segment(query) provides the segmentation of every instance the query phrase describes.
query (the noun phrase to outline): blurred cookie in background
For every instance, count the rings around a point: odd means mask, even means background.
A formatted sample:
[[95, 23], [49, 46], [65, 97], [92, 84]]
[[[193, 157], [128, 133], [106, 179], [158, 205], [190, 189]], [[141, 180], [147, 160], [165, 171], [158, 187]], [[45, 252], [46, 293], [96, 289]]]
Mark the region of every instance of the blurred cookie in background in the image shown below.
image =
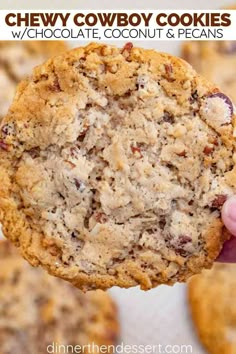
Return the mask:
[[47, 346], [50, 352], [58, 352], [59, 345], [71, 346], [92, 344], [109, 346], [117, 343], [119, 332], [119, 327], [116, 307], [108, 294], [102, 291], [95, 291], [85, 294], [68, 283], [48, 275], [45, 271], [31, 267], [17, 252], [14, 247], [6, 241], [0, 241], [0, 282], [1, 286], [0, 297], [0, 354], [38, 354], [47, 353]]
[[192, 277], [188, 286], [188, 292], [190, 308], [193, 321], [200, 339], [202, 343], [210, 354], [236, 354], [236, 264], [230, 264], [216, 263], [212, 270], [206, 270], [200, 275]]
[[32, 69], [43, 62], [48, 58], [66, 50], [67, 46], [65, 42], [61, 41], [0, 41], [0, 120], [6, 114], [14, 95], [16, 84], [21, 80], [31, 73]]
[[192, 41], [190, 42], [185, 42], [182, 47], [182, 57], [192, 65], [197, 72], [216, 84], [222, 89], [222, 91], [229, 95], [235, 103], [236, 99], [236, 41]]

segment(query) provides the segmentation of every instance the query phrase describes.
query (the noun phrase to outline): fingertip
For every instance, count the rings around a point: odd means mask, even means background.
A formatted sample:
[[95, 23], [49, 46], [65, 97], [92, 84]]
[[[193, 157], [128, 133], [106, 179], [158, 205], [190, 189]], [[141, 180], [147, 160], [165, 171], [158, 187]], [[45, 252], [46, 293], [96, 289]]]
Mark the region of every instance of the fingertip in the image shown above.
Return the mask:
[[220, 254], [216, 260], [217, 262], [232, 263], [236, 263], [236, 237], [232, 237], [231, 239], [225, 242], [222, 250]]
[[221, 216], [222, 216], [222, 220], [225, 226], [229, 231], [232, 235], [236, 236], [236, 196], [233, 196], [226, 201], [223, 206]]

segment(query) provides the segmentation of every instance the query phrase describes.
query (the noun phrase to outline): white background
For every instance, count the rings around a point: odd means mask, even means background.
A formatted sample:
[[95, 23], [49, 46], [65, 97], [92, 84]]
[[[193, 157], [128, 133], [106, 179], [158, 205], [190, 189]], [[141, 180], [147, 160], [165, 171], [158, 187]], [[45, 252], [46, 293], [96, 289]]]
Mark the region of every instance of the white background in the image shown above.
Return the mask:
[[[122, 334], [121, 338], [125, 344], [191, 344], [193, 347], [193, 354], [204, 354], [204, 351], [196, 338], [187, 307], [186, 290], [184, 285], [177, 284], [173, 287], [162, 286], [148, 292], [144, 292], [137, 289], [112, 289], [111, 291], [120, 306], [120, 315], [122, 326]], [[28, 1], [30, 0], [17, 0], [7, 1], [1, 0], [0, 9], [25, 9], [29, 8], [34, 9], [42, 8], [47, 9], [160, 9], [211, 9], [221, 7], [228, 6], [233, 2], [218, 0], [180, 0], [176, 1], [172, 0], [164, 0], [160, 1], [150, 0], [127, 0], [121, 1], [113, 0], [85, 0], [81, 1], [71, 0], [60, 1], [52, 0]], [[151, 47], [174, 54], [179, 55], [180, 43], [164, 41], [159, 42], [139, 42], [138, 45], [146, 48]], [[76, 42], [71, 45], [79, 45], [82, 43]], [[120, 46], [124, 42], [115, 42]]]

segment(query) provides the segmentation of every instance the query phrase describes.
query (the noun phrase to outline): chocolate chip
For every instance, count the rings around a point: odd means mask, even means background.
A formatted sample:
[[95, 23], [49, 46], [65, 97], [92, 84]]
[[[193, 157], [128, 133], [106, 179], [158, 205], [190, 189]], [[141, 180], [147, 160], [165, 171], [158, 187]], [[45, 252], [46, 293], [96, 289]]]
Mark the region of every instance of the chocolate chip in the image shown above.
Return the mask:
[[175, 250], [177, 254], [182, 255], [180, 256], [185, 257], [189, 255], [189, 252], [181, 248], [178, 248]]
[[76, 238], [77, 236], [77, 232], [75, 231], [76, 232], [72, 232], [71, 235], [72, 238]]
[[192, 94], [189, 100], [190, 102], [191, 103], [195, 103], [193, 102], [197, 101], [199, 96], [198, 97], [198, 92], [196, 89]]
[[140, 84], [136, 86], [138, 87], [136, 88], [140, 89], [144, 89], [145, 85], [144, 84]]
[[217, 97], [222, 99], [227, 105], [230, 113], [230, 117], [232, 117], [234, 112], [234, 108], [232, 102], [229, 97], [224, 94], [220, 92], [218, 92], [213, 94], [207, 97], [210, 98], [215, 98]]
[[27, 151], [32, 158], [34, 159], [40, 156], [40, 151], [39, 147], [34, 147], [36, 148], [33, 148]]
[[164, 122], [168, 123], [173, 124], [175, 120], [174, 119], [174, 115], [168, 112], [169, 111], [164, 111], [163, 120]]
[[159, 222], [159, 226], [161, 230], [164, 230], [166, 223], [166, 218], [163, 216], [161, 216]]
[[2, 132], [6, 135], [8, 135], [13, 134], [14, 130], [14, 128], [13, 124], [9, 123], [8, 123], [4, 125], [3, 125], [1, 129]]
[[227, 199], [227, 195], [226, 195], [220, 194], [222, 195], [217, 195], [215, 199], [213, 200], [212, 204], [212, 208], [217, 208], [215, 209], [221, 208]]
[[74, 178], [74, 182], [77, 189], [78, 190], [81, 192], [83, 192], [85, 189], [86, 188], [84, 183], [80, 180], [76, 178]]
[[170, 234], [168, 239], [167, 237], [167, 241], [172, 249], [178, 254], [184, 257], [188, 256], [190, 253], [186, 248], [185, 250], [186, 245], [191, 242], [192, 242], [192, 238], [190, 236], [186, 235], [180, 235], [180, 236], [176, 238], [172, 238], [172, 237]]
[[54, 207], [50, 209], [48, 209], [48, 211], [49, 213], [56, 214], [57, 209], [58, 208]]
[[89, 129], [89, 127], [88, 126], [84, 127], [84, 128], [80, 133], [78, 137], [78, 139], [80, 142], [84, 142], [83, 141]]
[[147, 229], [146, 232], [150, 235], [152, 235], [156, 233], [156, 229], [154, 228], [149, 228], [151, 229]]
[[77, 189], [80, 189], [81, 185], [81, 183], [78, 179], [74, 179], [75, 183]]
[[178, 238], [178, 242], [180, 245], [184, 245], [192, 241], [192, 238], [186, 235], [180, 235]]
[[137, 86], [136, 84], [137, 89], [144, 89], [147, 82], [147, 80], [145, 76], [139, 76], [137, 80]]

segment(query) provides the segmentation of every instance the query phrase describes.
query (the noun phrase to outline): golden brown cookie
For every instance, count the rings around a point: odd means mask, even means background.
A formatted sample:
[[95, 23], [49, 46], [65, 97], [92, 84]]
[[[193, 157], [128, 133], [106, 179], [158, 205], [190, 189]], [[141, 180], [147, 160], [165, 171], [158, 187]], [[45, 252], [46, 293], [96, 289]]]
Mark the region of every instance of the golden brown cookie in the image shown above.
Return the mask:
[[236, 294], [236, 264], [222, 264], [219, 263], [214, 265], [213, 269], [204, 272], [200, 275], [194, 276], [189, 283], [189, 302], [193, 321], [201, 341], [210, 354], [236, 354], [236, 308], [235, 304]]
[[48, 58], [59, 54], [67, 49], [67, 45], [62, 41], [0, 41], [0, 121], [6, 113], [13, 99], [16, 86], [17, 83], [28, 75], [36, 65], [40, 64]]
[[[182, 57], [186, 60], [201, 74], [211, 81], [218, 85], [222, 91], [229, 95], [235, 103], [236, 101], [236, 80], [235, 76], [236, 70], [236, 41], [219, 41], [189, 41], [184, 43], [182, 47]], [[236, 9], [236, 5], [235, 7], [230, 7], [230, 9]]]
[[35, 69], [33, 75], [19, 85], [15, 99], [0, 128], [0, 217], [5, 235], [15, 243], [25, 258], [35, 266], [41, 265], [54, 275], [64, 278], [84, 290], [94, 288], [108, 288], [114, 285], [129, 287], [139, 285], [145, 290], [162, 283], [169, 284], [182, 281], [206, 267], [210, 267], [220, 251], [224, 240], [228, 237], [221, 222], [220, 211], [225, 200], [236, 192], [235, 145], [235, 122], [234, 109], [230, 99], [194, 71], [190, 65], [178, 58], [151, 50], [133, 48], [129, 43], [122, 49], [105, 45], [93, 44], [86, 47], [78, 48], [56, 57]]
[[[45, 271], [31, 267], [18, 253], [14, 247], [7, 241], [0, 241], [0, 282], [1, 286], [0, 297], [0, 354], [30, 354], [59, 353], [59, 345], [66, 346], [61, 348], [60, 353], [65, 352], [72, 353], [71, 346], [76, 346], [90, 345], [90, 349], [85, 347], [85, 353], [99, 352], [97, 346], [103, 345], [107, 346], [116, 344], [119, 333], [119, 327], [116, 307], [107, 293], [99, 290], [84, 294], [67, 282], [48, 275]], [[64, 348], [69, 348], [66, 352]]]

